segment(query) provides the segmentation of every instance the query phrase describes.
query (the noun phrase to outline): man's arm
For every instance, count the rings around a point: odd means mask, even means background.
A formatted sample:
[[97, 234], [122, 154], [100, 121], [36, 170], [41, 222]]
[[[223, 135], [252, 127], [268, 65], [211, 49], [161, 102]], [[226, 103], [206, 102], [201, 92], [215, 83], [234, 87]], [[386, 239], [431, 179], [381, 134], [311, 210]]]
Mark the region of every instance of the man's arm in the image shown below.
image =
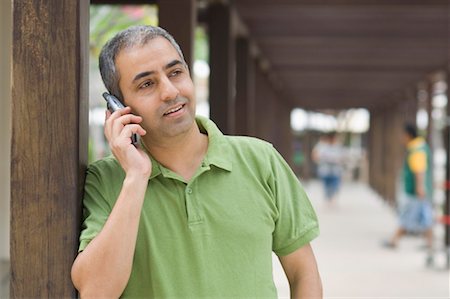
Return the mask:
[[279, 257], [280, 261], [288, 279], [290, 286], [291, 294], [291, 298], [296, 299], [307, 298], [311, 299], [322, 298], [322, 285], [315, 258], [311, 246], [307, 244], [288, 255]]
[[111, 212], [101, 231], [77, 257], [72, 267], [72, 280], [80, 294], [81, 298], [117, 298], [121, 295], [127, 284], [131, 273], [133, 259], [139, 224], [140, 216], [151, 171], [151, 162], [147, 155], [141, 150], [136, 149], [130, 142], [131, 133], [146, 134], [143, 129], [136, 124], [142, 119], [131, 115], [128, 107], [111, 114], [108, 113], [105, 125], [105, 134], [109, 142], [114, 155], [121, 165], [126, 174], [121, 191]]
[[425, 173], [423, 172], [417, 172], [419, 173], [415, 173], [415, 178], [416, 194], [419, 199], [424, 199], [426, 198], [425, 183]]

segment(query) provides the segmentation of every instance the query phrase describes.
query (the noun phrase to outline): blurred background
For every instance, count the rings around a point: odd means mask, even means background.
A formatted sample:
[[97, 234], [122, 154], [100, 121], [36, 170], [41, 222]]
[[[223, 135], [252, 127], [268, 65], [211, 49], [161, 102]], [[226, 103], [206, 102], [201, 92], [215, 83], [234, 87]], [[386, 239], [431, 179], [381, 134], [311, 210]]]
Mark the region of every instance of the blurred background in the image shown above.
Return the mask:
[[[273, 143], [298, 175], [317, 211], [321, 226], [321, 236], [312, 243], [323, 279], [325, 298], [449, 298], [449, 260], [448, 203], [449, 107], [448, 103], [449, 61], [449, 9], [447, 1], [353, 0], [313, 0], [165, 1], [111, 1], [91, 0], [89, 11], [89, 163], [110, 154], [103, 132], [105, 104], [101, 95], [105, 90], [98, 71], [98, 55], [104, 43], [118, 31], [134, 24], [161, 25], [174, 35], [186, 56], [196, 88], [197, 114], [212, 118], [224, 133], [255, 136]], [[402, 134], [405, 122], [414, 123], [430, 147], [432, 154], [435, 249], [433, 266], [426, 265], [425, 241], [418, 234], [409, 234], [395, 251], [384, 248], [382, 242], [389, 239], [398, 225], [397, 218], [402, 192], [401, 172], [405, 153]], [[332, 205], [327, 201], [318, 173], [318, 162], [313, 159], [313, 150], [324, 136], [334, 132], [341, 151], [341, 186]], [[0, 202], [0, 298], [9, 298], [10, 265], [9, 242], [9, 157], [9, 143], [4, 141], [1, 145], [2, 192]], [[286, 277], [274, 255], [274, 277], [281, 299], [290, 297]], [[4, 51], [0, 60], [0, 81], [7, 82], [8, 52]], [[1, 109], [2, 133], [10, 134], [10, 113]], [[11, 16], [3, 8], [2, 17], [6, 29]], [[3, 29], [3, 38], [9, 34]]]

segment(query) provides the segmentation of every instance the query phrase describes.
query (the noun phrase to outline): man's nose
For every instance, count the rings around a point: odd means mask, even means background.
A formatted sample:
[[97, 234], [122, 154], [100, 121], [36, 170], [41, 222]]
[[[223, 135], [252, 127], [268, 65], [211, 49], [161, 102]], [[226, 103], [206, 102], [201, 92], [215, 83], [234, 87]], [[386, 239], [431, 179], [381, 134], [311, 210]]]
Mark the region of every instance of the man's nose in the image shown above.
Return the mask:
[[168, 77], [163, 77], [160, 82], [161, 98], [162, 101], [166, 101], [175, 99], [179, 94], [179, 91], [170, 80]]

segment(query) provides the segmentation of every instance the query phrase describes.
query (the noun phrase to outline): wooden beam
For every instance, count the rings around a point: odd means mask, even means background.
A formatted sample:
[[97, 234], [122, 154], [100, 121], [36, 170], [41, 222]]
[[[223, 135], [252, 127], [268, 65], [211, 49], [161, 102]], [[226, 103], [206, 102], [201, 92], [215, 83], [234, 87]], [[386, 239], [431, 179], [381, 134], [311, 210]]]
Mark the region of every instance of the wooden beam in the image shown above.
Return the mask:
[[343, 71], [317, 72], [313, 71], [309, 72], [300, 72], [290, 71], [288, 72], [280, 72], [280, 76], [284, 79], [288, 86], [293, 86], [297, 90], [312, 90], [319, 89], [320, 91], [327, 90], [345, 89], [352, 90], [365, 90], [374, 92], [398, 88], [399, 86], [416, 82], [422, 77], [415, 73], [375, 72], [359, 72]]
[[447, 0], [407, 0], [409, 1], [401, 0], [278, 0], [275, 2], [272, 0], [239, 0], [238, 3], [245, 5], [273, 5], [274, 3], [284, 5], [304, 5], [311, 6], [309, 5], [322, 6], [387, 6], [424, 6], [445, 5], [449, 4]]
[[196, 26], [197, 14], [196, 0], [166, 0], [162, 1], [159, 1], [159, 7], [158, 11], [159, 17], [159, 25], [168, 31], [175, 39], [182, 49], [184, 57], [192, 73], [193, 71], [195, 30]]
[[144, 5], [157, 4], [158, 1], [156, 0], [90, 0], [91, 4], [96, 5]]
[[81, 214], [81, 199], [87, 160], [88, 114], [88, 46], [89, 0], [74, 1], [70, 0], [24, 0], [13, 2], [12, 87], [12, 115], [11, 188], [11, 298], [73, 298], [77, 295], [70, 279], [70, 269], [77, 252]]

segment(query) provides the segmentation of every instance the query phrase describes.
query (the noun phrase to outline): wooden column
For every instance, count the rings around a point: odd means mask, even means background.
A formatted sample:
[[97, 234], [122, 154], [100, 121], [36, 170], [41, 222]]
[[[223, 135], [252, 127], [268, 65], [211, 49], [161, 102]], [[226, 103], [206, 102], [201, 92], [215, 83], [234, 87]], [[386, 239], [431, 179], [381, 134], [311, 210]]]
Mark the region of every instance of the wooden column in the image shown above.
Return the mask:
[[273, 135], [273, 119], [276, 114], [276, 108], [274, 104], [272, 93], [265, 72], [264, 74], [259, 68], [256, 73], [256, 87], [255, 100], [256, 104], [255, 115], [256, 115], [255, 122], [255, 129], [256, 136], [260, 138], [270, 142], [274, 142]]
[[384, 196], [384, 187], [383, 183], [384, 171], [384, 167], [383, 162], [384, 156], [383, 152], [384, 148], [384, 142], [383, 138], [384, 126], [383, 111], [378, 110], [376, 111], [371, 111], [370, 126], [370, 148], [369, 153], [370, 169], [370, 173], [369, 177], [371, 186], [376, 192], [383, 196]]
[[375, 111], [373, 110], [369, 110], [370, 117], [369, 120], [369, 129], [367, 133], [367, 153], [368, 171], [367, 176], [368, 174], [367, 181], [369, 186], [374, 189], [373, 169], [374, 145], [374, 132], [373, 128], [375, 115]]
[[[444, 219], [449, 220], [450, 216], [450, 125], [447, 120], [447, 125], [444, 131], [444, 139], [447, 157], [446, 166], [445, 196], [444, 211]], [[450, 223], [445, 224], [445, 229], [444, 242], [446, 247], [447, 261], [447, 269], [450, 269]], [[447, 98], [450, 100], [450, 57], [449, 59], [449, 68], [446, 74], [447, 88], [446, 92]], [[447, 104], [447, 118], [450, 117], [450, 101]]]
[[234, 92], [235, 84], [235, 43], [233, 31], [233, 24], [231, 8], [227, 5], [222, 3], [217, 2], [210, 5], [208, 12], [209, 42], [210, 42], [210, 88], [209, 92], [210, 114], [211, 118], [225, 134], [233, 134], [235, 130], [234, 126], [235, 122], [234, 118], [235, 106], [235, 96]]
[[251, 128], [254, 115], [255, 86], [254, 79], [254, 63], [250, 53], [250, 46], [247, 38], [242, 37], [237, 39], [236, 44], [236, 90], [235, 113], [235, 133], [239, 135], [251, 135]]
[[383, 170], [384, 196], [385, 200], [389, 202], [395, 202], [396, 184], [396, 172], [393, 153], [395, 147], [399, 147], [403, 146], [399, 142], [398, 136], [395, 136], [395, 116], [396, 118], [395, 110], [391, 109], [387, 109], [385, 113], [385, 119], [383, 147], [383, 158], [382, 162], [384, 171]]
[[158, 2], [159, 25], [168, 31], [175, 39], [182, 49], [185, 59], [189, 66], [191, 73], [193, 72], [195, 31], [196, 25], [197, 13], [196, 0], [163, 0]]
[[294, 138], [293, 133], [291, 128], [290, 117], [292, 108], [287, 104], [280, 98], [276, 98], [277, 112], [277, 116], [275, 120], [273, 125], [276, 129], [275, 136], [275, 145], [284, 158], [292, 168], [294, 166], [293, 155]]
[[[10, 75], [12, 26], [11, 21], [11, 1], [2, 1], [0, 4], [0, 39], [3, 45], [0, 48], [0, 103], [1, 107], [0, 112], [0, 136], [2, 136], [2, 140], [0, 143], [0, 275], [4, 275], [2, 268], [2, 263], [9, 260], [10, 256], [9, 251], [10, 212], [10, 157], [11, 117], [11, 88]], [[7, 296], [2, 288], [4, 282], [0, 281], [0, 298]]]
[[434, 147], [433, 141], [433, 137], [434, 127], [432, 114], [433, 108], [433, 102], [432, 104], [434, 89], [434, 82], [430, 80], [429, 79], [426, 85], [427, 89], [426, 90], [426, 107], [428, 118], [427, 134], [426, 138], [429, 145], [432, 150]]
[[81, 199], [87, 155], [88, 78], [89, 0], [74, 1], [70, 0], [24, 0], [13, 2], [12, 87], [12, 133], [11, 168], [11, 298], [72, 298], [77, 295], [71, 283], [70, 270], [77, 251], [81, 213]]

